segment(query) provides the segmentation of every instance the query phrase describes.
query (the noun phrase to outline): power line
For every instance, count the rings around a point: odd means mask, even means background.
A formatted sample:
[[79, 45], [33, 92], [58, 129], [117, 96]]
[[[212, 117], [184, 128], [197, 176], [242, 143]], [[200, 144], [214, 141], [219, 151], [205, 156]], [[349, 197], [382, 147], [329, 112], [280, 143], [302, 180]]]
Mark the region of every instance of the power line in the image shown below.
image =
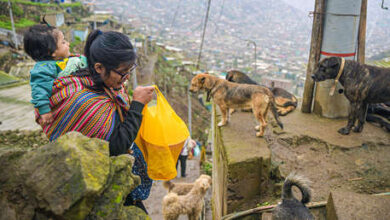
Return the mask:
[[222, 3], [220, 12], [218, 20], [219, 21], [223, 13], [224, 6], [225, 0], [222, 0]]
[[204, 42], [205, 35], [207, 24], [209, 13], [211, 2], [211, 0], [208, 0], [207, 12], [206, 13], [205, 21], [203, 29], [202, 39], [201, 42], [200, 49], [197, 62], [196, 68], [199, 69], [199, 67], [201, 56], [203, 46]]
[[180, 6], [182, 0], [179, 0], [178, 4], [173, 17], [171, 24], [171, 29], [173, 27], [177, 14], [179, 10]]

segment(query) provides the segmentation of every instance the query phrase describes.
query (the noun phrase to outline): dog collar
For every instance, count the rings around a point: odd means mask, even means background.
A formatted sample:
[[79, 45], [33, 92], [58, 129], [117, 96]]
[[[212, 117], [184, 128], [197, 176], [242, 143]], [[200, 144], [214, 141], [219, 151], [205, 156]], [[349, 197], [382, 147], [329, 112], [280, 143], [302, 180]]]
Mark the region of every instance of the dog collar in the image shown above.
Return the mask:
[[345, 62], [345, 60], [342, 56], [341, 59], [341, 65], [338, 73], [335, 79], [335, 83], [334, 84], [331, 88], [329, 94], [331, 96], [333, 96], [336, 88], [337, 84], [338, 83], [344, 68]]

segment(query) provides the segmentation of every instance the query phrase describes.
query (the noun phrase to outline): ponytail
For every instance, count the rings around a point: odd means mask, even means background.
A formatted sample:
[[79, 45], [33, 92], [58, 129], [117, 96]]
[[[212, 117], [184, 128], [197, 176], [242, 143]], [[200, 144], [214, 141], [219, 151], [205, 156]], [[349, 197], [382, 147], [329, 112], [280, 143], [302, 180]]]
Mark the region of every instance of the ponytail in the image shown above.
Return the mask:
[[90, 57], [90, 49], [93, 42], [98, 36], [102, 34], [102, 32], [101, 31], [97, 29], [98, 30], [94, 30], [90, 33], [89, 34], [87, 38], [86, 43], [84, 50], [84, 55], [86, 56], [88, 64], [93, 63], [89, 61]]

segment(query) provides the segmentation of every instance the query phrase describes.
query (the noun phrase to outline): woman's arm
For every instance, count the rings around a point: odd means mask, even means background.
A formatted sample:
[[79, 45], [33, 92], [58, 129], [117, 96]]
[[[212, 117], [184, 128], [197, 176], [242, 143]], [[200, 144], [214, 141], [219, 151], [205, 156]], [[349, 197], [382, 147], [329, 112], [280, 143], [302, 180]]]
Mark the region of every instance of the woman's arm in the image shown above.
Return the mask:
[[116, 156], [122, 154], [126, 154], [130, 146], [136, 138], [142, 119], [142, 115], [141, 113], [144, 107], [144, 104], [133, 100], [131, 103], [129, 111], [128, 111], [123, 123], [120, 122], [119, 118], [118, 116], [116, 120], [114, 129], [109, 141], [110, 156]]

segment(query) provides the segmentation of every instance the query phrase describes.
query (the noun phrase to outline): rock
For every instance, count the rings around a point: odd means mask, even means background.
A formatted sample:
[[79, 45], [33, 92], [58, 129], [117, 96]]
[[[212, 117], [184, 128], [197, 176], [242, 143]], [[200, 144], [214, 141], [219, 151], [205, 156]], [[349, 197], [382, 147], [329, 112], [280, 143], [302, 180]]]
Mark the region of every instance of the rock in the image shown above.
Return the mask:
[[125, 216], [126, 216], [123, 204], [127, 195], [134, 189], [136, 185], [140, 184], [140, 180], [138, 176], [133, 176], [132, 171], [131, 173], [132, 167], [128, 165], [133, 163], [133, 158], [127, 155], [119, 155], [121, 156], [111, 158], [111, 172], [115, 176], [112, 176], [110, 181], [111, 183], [110, 187], [107, 187], [105, 191], [102, 195], [96, 202], [95, 206], [91, 213], [87, 219], [126, 219]]
[[125, 196], [141, 181], [131, 173], [132, 157], [125, 155], [110, 158], [107, 141], [86, 137], [76, 132], [72, 132], [60, 137], [57, 141], [38, 148], [16, 149], [5, 148], [0, 150], [0, 198], [0, 219], [8, 220], [19, 219], [70, 219], [74, 220], [85, 219], [91, 216], [97, 216], [98, 212], [114, 218], [90, 218], [94, 219], [127, 219], [126, 216], [130, 215], [127, 208], [122, 206]]

